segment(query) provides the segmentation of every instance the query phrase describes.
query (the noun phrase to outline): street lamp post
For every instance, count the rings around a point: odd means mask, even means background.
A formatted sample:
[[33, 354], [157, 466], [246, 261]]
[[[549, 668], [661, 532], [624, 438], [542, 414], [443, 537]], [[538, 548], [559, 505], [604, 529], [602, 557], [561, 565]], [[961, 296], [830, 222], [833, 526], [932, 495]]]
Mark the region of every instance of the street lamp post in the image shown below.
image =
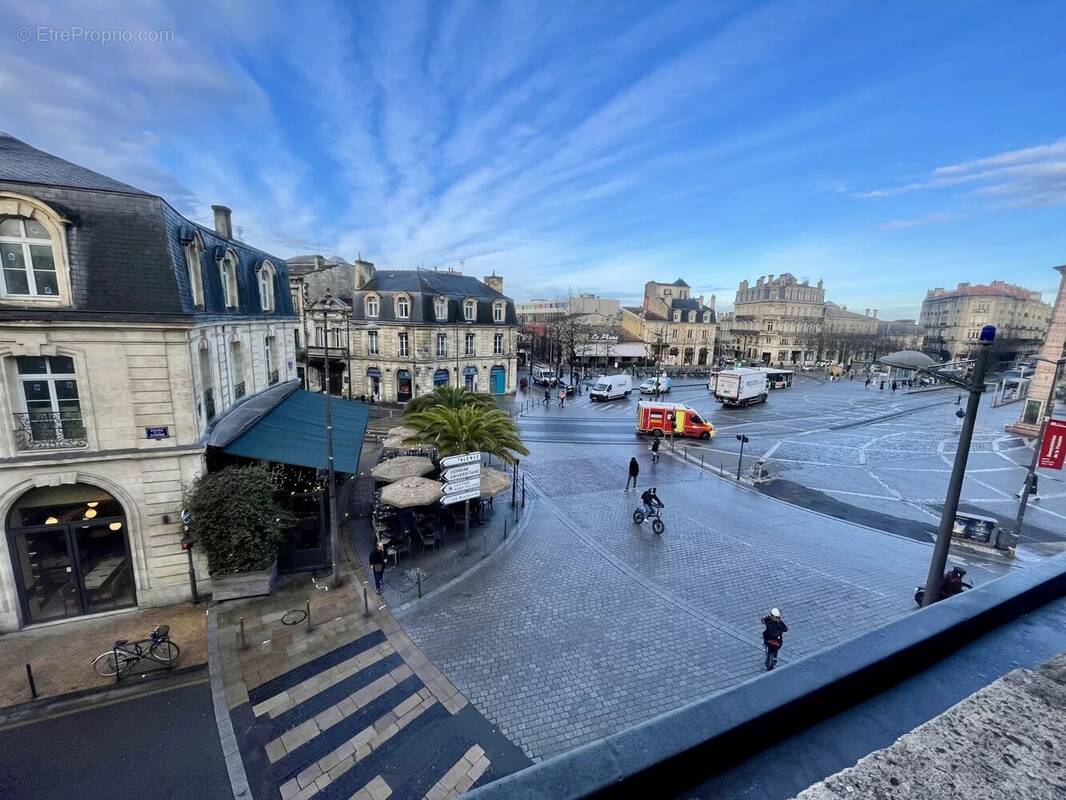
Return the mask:
[[351, 329], [350, 324], [351, 320], [350, 311], [346, 316], [346, 336], [347, 360], [348, 400], [352, 400], [352, 386], [353, 382], [351, 356]]
[[1054, 364], [1055, 367], [1047, 400], [1044, 407], [1040, 432], [1035, 444], [1033, 457], [1029, 466], [1021, 493], [1014, 530], [1015, 541], [1021, 535], [1026, 507], [1039, 461], [1039, 457], [1044, 437], [1052, 414], [1055, 401], [1055, 393], [1061, 367], [1066, 363], [1066, 358], [1055, 361], [1039, 356], [1033, 356], [1036, 360]]
[[989, 325], [982, 328], [979, 339], [981, 347], [977, 358], [972, 377], [966, 386], [969, 396], [938, 531], [933, 553], [928, 572], [922, 607], [930, 605], [938, 600], [944, 572], [946, 565], [967, 463], [972, 436], [981, 397], [985, 389], [984, 382], [988, 360], [988, 350], [995, 341], [996, 327]]
[[329, 311], [328, 306], [329, 295], [327, 293], [327, 303], [323, 311], [325, 331], [324, 344], [324, 384], [325, 400], [324, 405], [327, 457], [327, 474], [329, 498], [331, 570], [331, 585], [335, 588], [340, 585], [339, 558], [338, 560], [339, 540], [336, 499], [336, 490], [333, 445], [332, 413], [330, 383]]

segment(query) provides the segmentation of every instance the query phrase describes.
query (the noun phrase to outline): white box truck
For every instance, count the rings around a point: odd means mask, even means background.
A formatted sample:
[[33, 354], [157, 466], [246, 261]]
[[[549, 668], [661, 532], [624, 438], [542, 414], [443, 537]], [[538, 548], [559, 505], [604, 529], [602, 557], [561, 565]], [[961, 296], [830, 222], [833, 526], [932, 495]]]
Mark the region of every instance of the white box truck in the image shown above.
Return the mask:
[[632, 384], [630, 376], [625, 374], [607, 375], [596, 378], [593, 386], [589, 393], [590, 401], [605, 401], [629, 396], [632, 389]]
[[714, 391], [714, 398], [725, 406], [742, 407], [755, 403], [766, 401], [768, 394], [768, 384], [767, 375], [764, 370], [752, 368], [741, 368], [732, 370], [724, 370], [718, 373]]

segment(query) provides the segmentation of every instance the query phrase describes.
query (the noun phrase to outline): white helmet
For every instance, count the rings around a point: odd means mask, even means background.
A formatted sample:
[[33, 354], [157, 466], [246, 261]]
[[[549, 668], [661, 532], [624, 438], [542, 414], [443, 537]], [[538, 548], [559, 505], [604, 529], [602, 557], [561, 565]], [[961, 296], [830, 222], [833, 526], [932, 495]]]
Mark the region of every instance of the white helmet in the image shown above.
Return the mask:
[[781, 616], [780, 611], [776, 608], [772, 608], [770, 611], [770, 615], [772, 618], [779, 619]]

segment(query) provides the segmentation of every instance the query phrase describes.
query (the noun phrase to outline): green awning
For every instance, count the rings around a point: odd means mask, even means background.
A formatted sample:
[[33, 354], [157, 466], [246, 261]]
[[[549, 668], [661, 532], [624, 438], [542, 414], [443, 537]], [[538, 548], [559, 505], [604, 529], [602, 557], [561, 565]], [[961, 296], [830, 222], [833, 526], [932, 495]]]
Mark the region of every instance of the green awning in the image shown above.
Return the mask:
[[[325, 416], [325, 397], [320, 393], [298, 390], [293, 392], [233, 441], [223, 447], [223, 451], [229, 454], [312, 468], [327, 469], [327, 459]], [[337, 472], [357, 473], [358, 463], [370, 410], [365, 404], [333, 397], [332, 405], [334, 465]]]

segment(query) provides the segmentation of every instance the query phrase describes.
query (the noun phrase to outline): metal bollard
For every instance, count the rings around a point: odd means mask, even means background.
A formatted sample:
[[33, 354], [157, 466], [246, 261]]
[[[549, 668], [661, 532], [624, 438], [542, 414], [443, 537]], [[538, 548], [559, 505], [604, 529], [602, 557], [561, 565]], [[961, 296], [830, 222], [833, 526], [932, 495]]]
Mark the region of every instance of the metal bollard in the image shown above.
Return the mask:
[[239, 649], [244, 650], [246, 645], [245, 640], [245, 632], [244, 621], [243, 617], [239, 617]]
[[31, 665], [28, 662], [25, 666], [30, 690], [31, 695], [31, 699], [36, 700], [39, 695], [36, 687]]
[[503, 532], [503, 539], [506, 540], [508, 535], [508, 521], [505, 517], [504, 521]]
[[700, 458], [700, 463], [702, 469], [704, 466], [704, 455], [705, 454], [701, 453]]
[[310, 603], [309, 599], [305, 601], [305, 610], [307, 626], [307, 630], [310, 631], [312, 630], [312, 626], [310, 610]]
[[482, 535], [483, 537], [483, 558], [487, 557], [488, 553], [487, 548], [487, 535], [483, 529]]
[[368, 601], [368, 591], [366, 586], [363, 587], [364, 611], [364, 616], [369, 616], [370, 614], [369, 606]]
[[422, 598], [422, 583], [421, 572], [420, 570], [416, 572], [417, 594], [418, 598]]
[[523, 474], [522, 483], [522, 496], [521, 507], [524, 509], [526, 503], [525, 502], [526, 493], [524, 476]]

